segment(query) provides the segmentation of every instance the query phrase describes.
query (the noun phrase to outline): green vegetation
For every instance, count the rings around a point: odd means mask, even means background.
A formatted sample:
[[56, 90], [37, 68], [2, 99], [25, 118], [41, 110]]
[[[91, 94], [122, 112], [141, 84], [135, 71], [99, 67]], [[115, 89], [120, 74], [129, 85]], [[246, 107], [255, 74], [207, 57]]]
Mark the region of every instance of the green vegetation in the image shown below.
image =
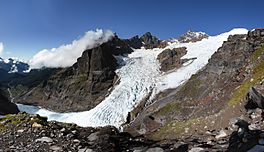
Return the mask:
[[199, 91], [204, 90], [200, 87], [202, 87], [204, 82], [200, 81], [202, 80], [197, 77], [200, 75], [200, 72], [196, 72], [198, 73], [192, 75], [190, 79], [184, 84], [182, 86], [178, 92], [177, 95], [179, 96], [192, 97], [190, 98], [194, 97], [199, 96], [201, 92]]
[[155, 140], [167, 139], [171, 138], [175, 138], [183, 133], [184, 133], [186, 128], [190, 128], [195, 125], [198, 125], [202, 123], [200, 120], [196, 119], [188, 119], [190, 120], [182, 121], [174, 121], [167, 124], [152, 134], [151, 138], [153, 138]]
[[258, 59], [258, 57], [260, 57], [264, 52], [264, 44], [263, 46], [257, 49], [252, 55], [250, 59], [252, 61], [254, 61]]
[[181, 109], [181, 107], [179, 103], [175, 102], [172, 102], [165, 105], [165, 106], [159, 109], [157, 113], [161, 115], [165, 115], [171, 112], [172, 111], [180, 111]]
[[4, 117], [6, 118], [0, 119], [0, 132], [2, 132], [6, 130], [8, 126], [5, 125], [5, 123], [7, 123], [13, 126], [16, 126], [21, 123], [24, 122], [27, 115], [28, 114], [23, 113], [19, 113], [21, 114], [15, 115], [9, 114]]
[[240, 101], [244, 99], [249, 89], [253, 86], [259, 82], [264, 79], [264, 60], [258, 61], [257, 60], [264, 52], [264, 46], [262, 46], [262, 47], [256, 50], [252, 55], [250, 59], [251, 62], [253, 62], [257, 61], [258, 63], [256, 65], [253, 69], [253, 73], [251, 78], [244, 81], [233, 93], [228, 103], [229, 106], [233, 106], [240, 102]]
[[31, 125], [35, 122], [39, 124], [45, 125], [43, 124], [47, 122], [43, 120], [47, 119], [46, 118], [37, 116], [30, 117], [29, 114], [25, 113], [20, 113], [18, 114], [11, 114], [5, 115], [5, 117], [1, 119], [0, 120], [0, 133], [6, 130], [7, 129], [9, 129], [13, 127], [19, 127], [21, 123], [22, 124], [27, 124]]

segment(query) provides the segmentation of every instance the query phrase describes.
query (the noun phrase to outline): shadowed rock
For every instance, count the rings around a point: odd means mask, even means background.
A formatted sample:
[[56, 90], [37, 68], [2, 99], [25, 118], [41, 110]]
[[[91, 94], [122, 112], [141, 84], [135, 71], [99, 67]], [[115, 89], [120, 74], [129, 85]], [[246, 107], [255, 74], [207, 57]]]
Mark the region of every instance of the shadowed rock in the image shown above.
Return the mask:
[[13, 102], [12, 104], [4, 94], [2, 90], [0, 90], [0, 115], [13, 114], [15, 114], [19, 112], [19, 111], [17, 107]]
[[257, 85], [255, 86], [250, 88], [249, 92], [247, 94], [247, 102], [245, 106], [246, 110], [255, 109], [257, 108], [264, 109], [264, 86], [262, 85]]

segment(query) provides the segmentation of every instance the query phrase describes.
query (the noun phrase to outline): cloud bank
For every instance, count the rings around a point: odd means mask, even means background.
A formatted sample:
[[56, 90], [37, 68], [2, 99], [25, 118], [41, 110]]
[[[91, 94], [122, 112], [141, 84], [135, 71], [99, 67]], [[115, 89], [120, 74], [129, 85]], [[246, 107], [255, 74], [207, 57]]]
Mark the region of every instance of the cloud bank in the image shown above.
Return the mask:
[[90, 31], [86, 32], [84, 36], [77, 40], [75, 40], [70, 44], [64, 44], [57, 48], [47, 49], [45, 49], [39, 52], [35, 55], [33, 57], [29, 62], [31, 70], [32, 69], [36, 69], [44, 67], [68, 67], [74, 64], [77, 60], [77, 58], [81, 56], [83, 51], [96, 47], [101, 44], [108, 41], [109, 40], [114, 36], [113, 32], [109, 30], [104, 30], [98, 29], [95, 31]]
[[3, 42], [2, 44], [0, 41], [0, 55], [2, 55], [4, 48]]

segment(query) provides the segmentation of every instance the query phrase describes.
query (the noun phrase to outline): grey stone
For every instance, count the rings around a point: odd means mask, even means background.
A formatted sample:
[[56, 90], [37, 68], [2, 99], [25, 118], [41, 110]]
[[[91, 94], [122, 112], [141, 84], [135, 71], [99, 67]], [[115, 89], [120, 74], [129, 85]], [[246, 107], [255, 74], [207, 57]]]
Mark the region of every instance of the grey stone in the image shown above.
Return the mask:
[[87, 148], [81, 148], [83, 149], [79, 149], [78, 152], [94, 152], [94, 150]]
[[54, 145], [50, 147], [50, 150], [57, 151], [62, 151], [62, 148], [58, 146]]
[[164, 151], [162, 148], [158, 147], [153, 147], [155, 148], [150, 148], [145, 152], [164, 152]]
[[99, 137], [98, 136], [98, 132], [94, 132], [96, 133], [93, 133], [88, 136], [88, 140], [90, 141], [94, 141], [98, 139]]
[[44, 137], [34, 140], [37, 142], [45, 142], [50, 143], [54, 141], [50, 138], [48, 137]]

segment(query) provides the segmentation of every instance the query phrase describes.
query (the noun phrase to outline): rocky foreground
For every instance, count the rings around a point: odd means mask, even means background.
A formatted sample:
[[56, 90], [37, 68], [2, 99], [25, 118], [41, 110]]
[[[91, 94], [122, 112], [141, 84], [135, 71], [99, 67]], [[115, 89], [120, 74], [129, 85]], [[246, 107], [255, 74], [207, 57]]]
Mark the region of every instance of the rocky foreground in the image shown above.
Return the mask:
[[182, 139], [166, 140], [158, 141], [150, 140], [142, 136], [133, 137], [129, 133], [119, 132], [116, 128], [109, 126], [101, 128], [82, 128], [74, 124], [70, 124], [54, 122], [48, 122], [47, 118], [36, 115], [31, 115], [24, 113], [4, 115], [0, 119], [0, 151], [18, 151], [23, 152], [30, 151], [34, 152], [51, 151], [96, 152], [116, 152], [120, 151], [135, 152], [167, 152], [171, 151], [180, 152], [185, 152], [189, 151], [193, 152], [208, 151], [212, 152], [221, 151], [241, 152], [249, 150], [251, 152], [260, 151], [264, 151], [264, 131], [252, 129], [252, 126], [258, 127], [262, 118], [261, 110], [257, 110], [250, 114], [250, 117], [255, 119], [254, 124], [250, 124], [243, 120], [237, 120], [236, 124], [236, 130], [230, 136], [226, 134], [226, 130], [217, 131], [215, 130], [211, 130], [197, 136], [192, 136]]

